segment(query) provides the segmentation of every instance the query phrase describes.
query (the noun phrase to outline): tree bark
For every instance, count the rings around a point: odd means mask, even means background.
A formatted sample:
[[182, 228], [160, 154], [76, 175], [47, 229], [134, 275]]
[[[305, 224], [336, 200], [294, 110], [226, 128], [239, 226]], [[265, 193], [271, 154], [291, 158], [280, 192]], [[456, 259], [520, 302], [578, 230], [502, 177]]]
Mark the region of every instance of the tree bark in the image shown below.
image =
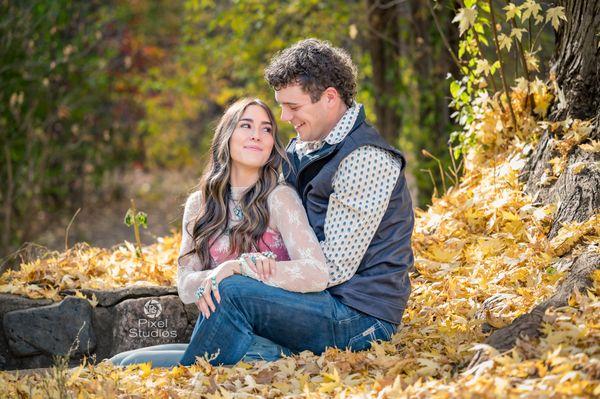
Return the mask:
[[[556, 82], [560, 91], [550, 110], [550, 121], [558, 121], [570, 118], [584, 120], [592, 120], [593, 129], [588, 140], [596, 140], [600, 138], [600, 130], [598, 124], [600, 120], [600, 52], [598, 32], [600, 32], [600, 0], [561, 0], [560, 5], [565, 7], [567, 20], [560, 27], [556, 35], [556, 45], [551, 75], [555, 75]], [[568, 167], [577, 162], [585, 162], [591, 165], [599, 160], [600, 154], [583, 151], [577, 146], [573, 147], [568, 155], [568, 165], [554, 184], [543, 186], [538, 184], [548, 165], [549, 160], [558, 156], [557, 142], [550, 131], [546, 131], [541, 138], [535, 151], [522, 173], [521, 180], [526, 183], [525, 191], [533, 196], [534, 201], [542, 204], [553, 203], [561, 203], [549, 234], [550, 238], [554, 237], [562, 224], [574, 221], [580, 222], [586, 220], [600, 208], [600, 171], [595, 167], [586, 168], [584, 172], [577, 174], [572, 173]]]
[[[563, 0], [558, 3], [565, 8], [567, 18], [556, 33], [556, 45], [551, 72], [554, 76], [559, 89], [549, 115], [550, 121], [560, 121], [570, 118], [591, 121], [592, 129], [588, 138], [579, 144], [600, 139], [600, 52], [598, 32], [600, 32], [600, 0]], [[547, 237], [554, 238], [564, 223], [587, 221], [600, 210], [600, 170], [597, 166], [600, 159], [600, 153], [586, 152], [576, 145], [567, 152], [567, 164], [560, 176], [551, 185], [539, 185], [541, 177], [549, 166], [548, 161], [560, 155], [556, 147], [561, 137], [555, 137], [555, 133], [547, 130], [542, 136], [537, 146], [521, 174], [521, 181], [525, 183], [525, 191], [531, 195], [535, 203], [542, 205], [553, 203], [560, 204]], [[520, 337], [537, 337], [547, 308], [565, 306], [574, 290], [583, 291], [591, 284], [590, 273], [600, 268], [600, 256], [590, 244], [587, 248], [579, 248], [577, 256], [567, 253], [556, 262], [557, 269], [567, 270], [567, 274], [553, 295], [536, 306], [533, 311], [514, 320], [511, 324], [492, 333], [485, 342], [499, 350], [507, 350], [513, 347]], [[580, 173], [575, 173], [568, 167], [578, 162], [584, 162], [589, 166]], [[487, 356], [480, 350], [471, 361], [471, 367], [483, 360]]]

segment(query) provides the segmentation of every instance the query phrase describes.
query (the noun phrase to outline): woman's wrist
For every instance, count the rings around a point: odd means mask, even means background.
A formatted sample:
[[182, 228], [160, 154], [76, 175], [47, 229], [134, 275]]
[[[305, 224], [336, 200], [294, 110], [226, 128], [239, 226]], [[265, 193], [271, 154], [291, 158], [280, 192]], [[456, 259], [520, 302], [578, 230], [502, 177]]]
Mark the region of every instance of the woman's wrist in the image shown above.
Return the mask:
[[225, 278], [231, 276], [235, 274], [241, 274], [240, 269], [240, 263], [238, 260], [234, 259], [235, 260], [229, 260], [221, 264], [221, 268], [222, 267], [225, 274]]

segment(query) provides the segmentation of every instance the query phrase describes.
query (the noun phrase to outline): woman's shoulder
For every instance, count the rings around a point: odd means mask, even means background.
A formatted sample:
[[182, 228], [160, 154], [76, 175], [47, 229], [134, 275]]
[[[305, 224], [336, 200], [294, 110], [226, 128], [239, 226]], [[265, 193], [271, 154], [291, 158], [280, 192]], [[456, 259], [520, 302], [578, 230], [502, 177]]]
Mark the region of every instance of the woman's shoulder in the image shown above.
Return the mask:
[[299, 200], [299, 197], [295, 189], [291, 186], [285, 183], [280, 183], [270, 192], [268, 199], [270, 203], [280, 201], [286, 202], [292, 200]]
[[303, 210], [303, 206], [300, 198], [295, 189], [289, 185], [285, 184], [280, 184], [273, 189], [268, 198], [268, 204], [271, 215], [277, 219], [281, 216], [288, 214], [293, 210]]
[[195, 214], [199, 212], [201, 205], [201, 200], [202, 196], [200, 191], [195, 191], [188, 195], [184, 207], [184, 213], [189, 214]]
[[195, 203], [199, 204], [201, 201], [202, 195], [201, 197], [201, 192], [198, 190], [189, 194], [186, 201], [186, 207], [188, 203], [189, 204], [195, 204]]

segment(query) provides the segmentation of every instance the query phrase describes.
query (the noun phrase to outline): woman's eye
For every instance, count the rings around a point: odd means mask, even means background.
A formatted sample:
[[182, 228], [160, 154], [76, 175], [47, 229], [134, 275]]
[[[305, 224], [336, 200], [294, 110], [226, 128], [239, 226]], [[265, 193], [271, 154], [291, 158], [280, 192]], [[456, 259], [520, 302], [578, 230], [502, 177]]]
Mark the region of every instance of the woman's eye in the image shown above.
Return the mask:
[[271, 134], [272, 133], [272, 129], [270, 128], [264, 128], [263, 131], [265, 133]]
[[241, 126], [239, 127], [245, 128], [249, 128], [251, 127], [249, 123], [243, 123], [239, 125]]

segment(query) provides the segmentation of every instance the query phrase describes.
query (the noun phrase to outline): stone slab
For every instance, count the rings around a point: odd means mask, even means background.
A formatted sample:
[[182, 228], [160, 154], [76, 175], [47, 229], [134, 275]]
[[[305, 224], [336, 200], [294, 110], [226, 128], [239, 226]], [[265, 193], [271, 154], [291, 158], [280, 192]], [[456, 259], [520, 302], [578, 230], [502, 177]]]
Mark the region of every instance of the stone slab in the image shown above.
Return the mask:
[[[73, 297], [68, 297], [56, 304], [26, 309], [16, 310], [5, 313], [3, 320], [3, 328], [11, 352], [19, 356], [29, 356], [38, 354], [59, 355], [67, 354], [73, 345], [72, 356], [92, 352], [96, 346], [96, 339], [92, 324], [92, 307], [86, 299]], [[79, 343], [73, 343], [79, 338]]]

